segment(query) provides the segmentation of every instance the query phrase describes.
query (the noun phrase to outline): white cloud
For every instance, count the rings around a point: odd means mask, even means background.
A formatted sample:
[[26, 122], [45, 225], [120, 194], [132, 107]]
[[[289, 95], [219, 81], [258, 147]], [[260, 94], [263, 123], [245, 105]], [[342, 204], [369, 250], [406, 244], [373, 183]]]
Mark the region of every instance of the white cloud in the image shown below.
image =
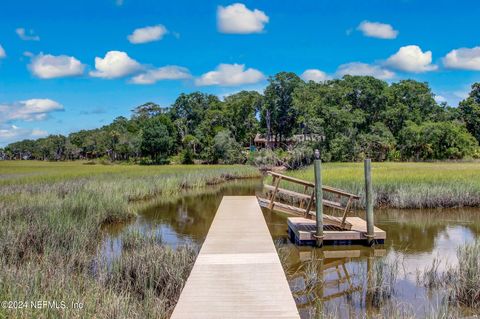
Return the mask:
[[467, 90], [456, 90], [458, 91], [454, 91], [453, 94], [456, 97], [463, 100], [464, 99], [468, 98], [469, 96], [469, 91]]
[[353, 62], [345, 64], [339, 66], [336, 73], [340, 76], [348, 75], [359, 76], [372, 76], [384, 80], [393, 78], [395, 75], [395, 73], [380, 66], [357, 62]]
[[441, 103], [447, 102], [447, 99], [443, 96], [439, 95], [435, 95], [434, 99], [435, 99], [436, 102], [440, 104]]
[[439, 67], [431, 64], [432, 60], [432, 52], [428, 51], [422, 52], [422, 50], [419, 46], [415, 45], [410, 45], [399, 48], [398, 52], [388, 58], [386, 62], [387, 65], [397, 69], [403, 71], [418, 73], [436, 70]]
[[301, 78], [306, 81], [313, 81], [319, 83], [319, 82], [323, 82], [330, 79], [330, 77], [324, 72], [320, 70], [316, 69], [307, 69], [302, 73]]
[[262, 11], [257, 9], [251, 10], [241, 3], [237, 3], [224, 7], [219, 5], [217, 11], [217, 27], [220, 32], [232, 34], [241, 34], [258, 33], [263, 31], [265, 24], [269, 22], [269, 17]]
[[63, 110], [63, 106], [59, 103], [53, 100], [49, 99], [30, 99], [28, 100], [22, 101], [10, 104], [0, 104], [0, 123], [6, 123], [12, 121], [18, 120], [29, 121], [37, 121], [46, 119], [51, 112]]
[[135, 84], [153, 84], [158, 81], [165, 80], [173, 80], [186, 79], [191, 78], [191, 74], [187, 68], [173, 65], [169, 66], [166, 66], [154, 69], [147, 70], [147, 71], [136, 76], [131, 79], [131, 82]]
[[461, 48], [450, 51], [443, 59], [443, 64], [448, 68], [455, 69], [459, 69], [480, 71], [480, 46], [472, 48]]
[[95, 57], [95, 66], [96, 70], [89, 73], [92, 77], [96, 77], [110, 79], [123, 77], [135, 72], [141, 69], [142, 67], [138, 62], [128, 56], [125, 52], [117, 51], [110, 51], [106, 53], [105, 58]]
[[74, 57], [63, 55], [56, 56], [48, 54], [46, 55], [40, 54], [32, 58], [31, 64], [29, 65], [30, 69], [34, 75], [40, 78], [47, 79], [80, 75], [83, 74], [85, 67], [86, 66]]
[[256, 83], [264, 79], [265, 77], [261, 71], [251, 68], [245, 69], [245, 64], [221, 64], [213, 71], [211, 71], [204, 74], [199, 78], [195, 80], [195, 84], [199, 86], [219, 85], [222, 86], [233, 86], [245, 84], [251, 84]]
[[3, 58], [7, 57], [6, 56], [6, 53], [4, 49], [0, 43], [0, 59]]
[[47, 136], [48, 132], [38, 129], [29, 129], [21, 128], [17, 126], [13, 125], [2, 125], [0, 128], [0, 145], [5, 144], [24, 139], [31, 138], [37, 138]]
[[15, 30], [20, 39], [21, 39], [25, 41], [39, 41], [40, 39], [40, 37], [39, 36], [34, 34], [33, 30], [31, 30], [27, 33], [25, 29], [26, 28], [18, 28]]
[[361, 31], [365, 36], [383, 39], [395, 39], [399, 32], [392, 27], [392, 25], [383, 23], [375, 22], [371, 22], [366, 20], [361, 22], [357, 29]]
[[133, 33], [127, 37], [130, 42], [134, 44], [138, 44], [150, 42], [157, 41], [162, 39], [164, 35], [168, 33], [168, 31], [165, 26], [161, 25], [154, 26], [148, 26], [143, 28], [139, 28], [135, 29]]

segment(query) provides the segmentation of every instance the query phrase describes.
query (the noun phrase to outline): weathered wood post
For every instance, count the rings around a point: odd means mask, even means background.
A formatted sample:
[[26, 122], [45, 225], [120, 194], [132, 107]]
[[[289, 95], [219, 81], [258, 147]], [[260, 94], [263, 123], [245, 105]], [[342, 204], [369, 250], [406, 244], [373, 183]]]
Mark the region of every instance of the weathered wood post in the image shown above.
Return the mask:
[[367, 229], [367, 233], [366, 235], [369, 245], [372, 245], [374, 242], [374, 225], [373, 202], [373, 194], [371, 174], [371, 159], [365, 159], [364, 163], [365, 183], [365, 200]]
[[323, 197], [322, 184], [321, 167], [321, 163], [320, 154], [318, 149], [316, 149], [315, 152], [314, 168], [315, 178], [315, 193], [316, 215], [316, 235], [315, 235], [317, 246], [320, 247], [323, 245]]

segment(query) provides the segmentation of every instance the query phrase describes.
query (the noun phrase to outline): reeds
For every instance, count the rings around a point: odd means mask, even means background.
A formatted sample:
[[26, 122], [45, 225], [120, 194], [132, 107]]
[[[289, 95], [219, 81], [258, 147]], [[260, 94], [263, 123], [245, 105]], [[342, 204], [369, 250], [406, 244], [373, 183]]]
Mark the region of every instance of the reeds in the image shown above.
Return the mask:
[[449, 288], [449, 299], [454, 302], [460, 305], [480, 310], [480, 240], [477, 239], [475, 242], [460, 247], [457, 251], [458, 264], [447, 271], [445, 281]]
[[[423, 163], [406, 163], [384, 162], [372, 164], [372, 168], [375, 205], [379, 207], [404, 208], [435, 208], [458, 207], [475, 207], [480, 206], [480, 162], [445, 162]], [[360, 208], [364, 206], [364, 191], [363, 168], [362, 163], [324, 163], [322, 172], [324, 184], [343, 189], [360, 195], [361, 199], [359, 203]], [[304, 169], [286, 172], [288, 174], [298, 178], [313, 181], [313, 167], [308, 167]], [[286, 183], [283, 187], [291, 186]]]
[[478, 313], [480, 312], [480, 239], [468, 244], [464, 244], [457, 249], [457, 254], [458, 262], [454, 265], [448, 265], [447, 270], [443, 272], [439, 271], [439, 262], [436, 258], [430, 267], [428, 267], [417, 275], [417, 282], [428, 288], [442, 288], [445, 293], [445, 298], [449, 305], [453, 307], [466, 307]]
[[388, 300], [394, 296], [395, 288], [398, 279], [399, 267], [399, 259], [388, 259], [384, 256], [383, 258], [377, 259], [373, 261], [373, 269], [368, 269], [367, 280], [366, 301], [374, 307], [378, 307], [384, 304]]
[[187, 190], [198, 190], [206, 186], [231, 179], [258, 176], [257, 170], [247, 166], [181, 166], [145, 167], [121, 165], [100, 166], [77, 163], [22, 162], [0, 162], [0, 300], [49, 301], [79, 302], [83, 304], [82, 309], [63, 308], [59, 309], [0, 309], [0, 318], [168, 318], [193, 264], [196, 254], [197, 247], [178, 247], [174, 249], [166, 247], [158, 236], [154, 237], [127, 233], [124, 239], [124, 252], [116, 259], [109, 262], [96, 259], [96, 251], [102, 235], [102, 226], [112, 222], [128, 220], [136, 215], [135, 206], [132, 202], [155, 197], [175, 198]]
[[155, 304], [155, 314], [171, 314], [191, 270], [198, 252], [198, 248], [194, 246], [182, 246], [175, 249], [161, 244], [161, 239], [155, 236], [136, 233], [128, 235], [123, 240], [123, 251], [120, 257], [113, 260], [110, 265], [108, 261], [101, 261], [97, 275], [101, 284], [119, 294], [128, 292], [130, 296], [149, 317], [154, 314], [148, 308], [144, 308], [145, 304]]

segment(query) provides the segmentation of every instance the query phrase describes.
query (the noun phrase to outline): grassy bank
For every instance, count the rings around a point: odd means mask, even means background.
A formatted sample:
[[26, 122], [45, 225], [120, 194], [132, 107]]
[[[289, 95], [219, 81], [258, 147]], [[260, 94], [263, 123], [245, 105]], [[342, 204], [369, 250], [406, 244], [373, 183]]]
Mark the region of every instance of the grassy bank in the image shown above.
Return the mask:
[[[137, 318], [166, 318], [174, 305], [196, 255], [195, 247], [181, 247], [175, 250], [163, 246], [159, 240], [143, 239], [136, 235], [126, 240], [128, 248], [119, 259], [111, 263], [95, 260], [96, 250], [101, 237], [101, 227], [107, 223], [126, 220], [135, 216], [134, 204], [140, 200], [158, 197], [173, 198], [188, 189], [197, 189], [231, 179], [257, 176], [258, 172], [249, 166], [163, 166], [85, 165], [79, 162], [66, 163], [23, 162], [0, 162], [0, 269], [0, 301], [64, 301], [68, 308], [54, 309], [0, 309], [0, 318], [56, 318], [60, 316], [83, 318], [88, 317]], [[70, 307], [71, 302], [83, 302], [83, 309], [75, 310]]]
[[[480, 162], [457, 163], [453, 162], [423, 163], [399, 163], [391, 162], [387, 163], [372, 163], [373, 184], [376, 207], [411, 208], [463, 207], [468, 206], [480, 206]], [[344, 189], [362, 196], [361, 204], [363, 202], [364, 188], [363, 163], [326, 163], [322, 165], [323, 184]], [[313, 166], [304, 169], [295, 171], [289, 171], [285, 174], [302, 179], [314, 181]]]

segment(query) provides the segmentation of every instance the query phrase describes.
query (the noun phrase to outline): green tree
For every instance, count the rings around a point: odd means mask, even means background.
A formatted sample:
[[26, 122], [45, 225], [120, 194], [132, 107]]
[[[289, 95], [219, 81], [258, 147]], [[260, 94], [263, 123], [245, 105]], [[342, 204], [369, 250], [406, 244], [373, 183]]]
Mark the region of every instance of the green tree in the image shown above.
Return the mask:
[[331, 159], [344, 161], [351, 160], [355, 158], [354, 150], [355, 140], [359, 130], [365, 121], [365, 113], [362, 109], [353, 107], [347, 96], [348, 86], [343, 85], [341, 80], [336, 80], [323, 83], [318, 83], [310, 82], [296, 89], [294, 95], [294, 106], [299, 114], [298, 120], [303, 129], [305, 135], [312, 135], [313, 141], [315, 136], [324, 136], [325, 141], [315, 146], [321, 148], [322, 159], [327, 160]]
[[214, 163], [232, 164], [237, 163], [242, 163], [245, 159], [242, 153], [242, 148], [235, 140], [232, 136], [230, 131], [224, 130], [217, 133], [214, 138], [212, 158]]
[[226, 97], [224, 103], [225, 104], [224, 108], [226, 117], [227, 117], [230, 130], [235, 140], [245, 146], [251, 145], [255, 136], [258, 131], [258, 121], [256, 117], [257, 113], [261, 107], [263, 98], [262, 95], [255, 91], [243, 91]]
[[183, 140], [184, 137], [189, 134], [194, 134], [195, 130], [205, 117], [205, 113], [209, 110], [220, 109], [221, 106], [218, 97], [210, 94], [206, 94], [198, 92], [187, 94], [181, 94], [174, 103], [170, 111], [171, 116], [177, 127], [180, 135], [180, 140]]
[[388, 85], [385, 81], [377, 79], [371, 76], [355, 76], [345, 75], [341, 81], [334, 81], [335, 85], [342, 94], [342, 107], [345, 109], [349, 109], [357, 111], [357, 116], [361, 116], [363, 120], [359, 121], [359, 130], [367, 130], [370, 125], [381, 120], [382, 114], [385, 110], [387, 105], [387, 93]]
[[261, 111], [261, 125], [267, 136], [268, 141], [274, 140], [281, 142], [293, 134], [296, 128], [297, 116], [296, 110], [293, 106], [293, 94], [295, 89], [304, 83], [296, 74], [289, 72], [281, 72], [269, 78], [269, 83], [264, 92], [264, 102]]
[[425, 121], [433, 121], [441, 115], [444, 110], [434, 101], [434, 95], [427, 83], [423, 83], [412, 80], [403, 80], [397, 83], [393, 83], [388, 90], [388, 105], [383, 116], [385, 123], [393, 134], [396, 136], [405, 125], [408, 120], [419, 124]]
[[474, 155], [478, 147], [478, 145], [475, 139], [462, 124], [451, 122], [427, 122], [419, 124], [409, 121], [400, 133], [399, 140], [399, 147], [402, 157], [407, 160], [455, 159], [460, 159], [465, 157]]
[[376, 161], [382, 161], [386, 160], [391, 152], [395, 150], [396, 142], [395, 138], [386, 125], [380, 122], [372, 124], [368, 133], [363, 133], [358, 135], [357, 142], [357, 147], [355, 151], [356, 157], [358, 159], [370, 158]]
[[464, 100], [460, 102], [459, 107], [461, 117], [466, 124], [468, 130], [477, 140], [480, 144], [480, 83], [476, 83], [472, 85], [472, 89], [468, 97]]
[[144, 156], [149, 156], [154, 162], [159, 163], [172, 153], [174, 149], [174, 138], [169, 130], [168, 120], [162, 116], [159, 116], [148, 119], [145, 123], [142, 133], [142, 138], [140, 147], [141, 151]]
[[152, 102], [148, 102], [136, 107], [133, 111], [132, 109], [133, 114], [133, 118], [139, 120], [145, 120], [159, 115], [165, 112], [163, 110], [158, 104]]

